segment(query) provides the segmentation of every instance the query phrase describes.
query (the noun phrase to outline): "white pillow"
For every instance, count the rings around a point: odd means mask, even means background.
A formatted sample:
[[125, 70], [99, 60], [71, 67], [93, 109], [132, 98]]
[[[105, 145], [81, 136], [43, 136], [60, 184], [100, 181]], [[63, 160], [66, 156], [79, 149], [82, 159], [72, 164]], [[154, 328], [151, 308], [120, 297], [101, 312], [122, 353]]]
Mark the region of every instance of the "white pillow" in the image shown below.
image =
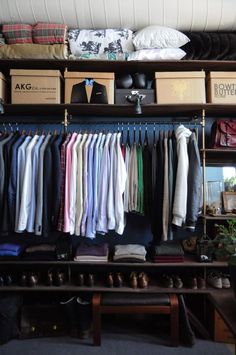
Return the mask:
[[133, 42], [136, 50], [144, 49], [159, 48], [178, 48], [186, 44], [190, 40], [186, 35], [179, 31], [168, 27], [160, 26], [148, 26], [141, 30], [136, 33], [134, 37]]
[[186, 54], [186, 52], [179, 48], [164, 48], [162, 49], [145, 49], [137, 51], [135, 51], [129, 54], [128, 60], [130, 61], [135, 60], [152, 61], [161, 60], [179, 60], [183, 58]]

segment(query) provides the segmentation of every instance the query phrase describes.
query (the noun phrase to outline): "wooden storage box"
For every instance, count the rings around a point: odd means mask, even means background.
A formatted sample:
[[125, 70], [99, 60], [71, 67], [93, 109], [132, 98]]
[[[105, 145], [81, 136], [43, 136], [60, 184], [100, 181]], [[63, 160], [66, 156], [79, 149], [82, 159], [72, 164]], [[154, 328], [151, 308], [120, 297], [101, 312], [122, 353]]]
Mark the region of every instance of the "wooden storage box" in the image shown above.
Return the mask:
[[204, 103], [206, 102], [205, 85], [205, 72], [201, 71], [197, 72], [194, 71], [190, 72], [155, 72], [156, 86], [156, 100], [158, 104], [189, 104]]
[[6, 79], [4, 75], [0, 72], [0, 99], [4, 100], [2, 101], [5, 102], [6, 102]]
[[71, 72], [65, 71], [64, 75], [65, 81], [65, 103], [76, 103], [107, 104], [114, 104], [114, 73], [96, 72]]
[[207, 101], [210, 103], [224, 104], [226, 103], [231, 104], [235, 104], [236, 102], [236, 72], [210, 72], [207, 78]]
[[155, 103], [155, 93], [154, 89], [116, 89], [115, 92], [115, 103], [118, 104], [125, 104], [134, 105], [134, 103], [129, 102], [126, 98], [127, 95], [131, 95], [132, 92], [138, 91], [140, 95], [141, 94], [146, 96], [145, 97], [142, 101], [141, 104], [151, 104]]
[[11, 104], [57, 104], [61, 103], [61, 75], [59, 70], [22, 70], [14, 69], [10, 70], [11, 80]]

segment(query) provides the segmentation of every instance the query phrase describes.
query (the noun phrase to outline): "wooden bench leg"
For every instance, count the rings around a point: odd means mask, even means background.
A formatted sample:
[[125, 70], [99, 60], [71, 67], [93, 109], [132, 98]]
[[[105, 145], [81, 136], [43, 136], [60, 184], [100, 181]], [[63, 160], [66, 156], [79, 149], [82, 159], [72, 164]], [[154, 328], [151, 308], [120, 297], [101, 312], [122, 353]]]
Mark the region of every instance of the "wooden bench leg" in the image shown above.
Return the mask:
[[171, 345], [174, 346], [178, 346], [179, 344], [179, 309], [178, 298], [175, 294], [171, 294], [170, 297], [170, 319], [171, 327], [170, 325], [171, 331]]
[[92, 303], [93, 319], [93, 345], [96, 346], [100, 346], [101, 344], [101, 312], [100, 308], [101, 302], [101, 295], [96, 293], [96, 294], [93, 295]]

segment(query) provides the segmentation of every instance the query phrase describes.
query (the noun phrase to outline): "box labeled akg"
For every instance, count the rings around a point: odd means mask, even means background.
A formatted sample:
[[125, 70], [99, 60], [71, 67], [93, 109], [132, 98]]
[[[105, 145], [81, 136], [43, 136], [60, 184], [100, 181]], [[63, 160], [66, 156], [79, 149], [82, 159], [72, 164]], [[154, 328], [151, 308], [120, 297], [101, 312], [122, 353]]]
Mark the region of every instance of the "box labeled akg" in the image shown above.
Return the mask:
[[206, 102], [205, 85], [205, 71], [193, 71], [189, 72], [155, 72], [156, 86], [156, 95], [158, 104], [191, 104], [204, 103]]
[[71, 103], [78, 104], [82, 103], [101, 104], [114, 104], [114, 73], [98, 72], [73, 72], [65, 71], [64, 75], [65, 81], [65, 103]]
[[21, 70], [16, 69], [10, 70], [11, 80], [11, 104], [54, 104], [61, 103], [61, 75], [59, 70]]
[[224, 104], [226, 103], [231, 104], [235, 104], [236, 102], [236, 72], [210, 72], [207, 78], [207, 98], [209, 103], [213, 103]]

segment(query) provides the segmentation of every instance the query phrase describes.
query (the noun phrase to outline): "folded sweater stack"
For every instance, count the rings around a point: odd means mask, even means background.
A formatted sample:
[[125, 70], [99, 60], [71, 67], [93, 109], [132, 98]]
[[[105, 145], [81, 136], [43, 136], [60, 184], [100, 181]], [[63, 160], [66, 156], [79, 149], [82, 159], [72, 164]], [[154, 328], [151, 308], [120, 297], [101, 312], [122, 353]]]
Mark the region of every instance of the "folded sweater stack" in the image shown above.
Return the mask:
[[156, 263], [183, 262], [184, 260], [184, 252], [180, 243], [176, 242], [165, 242], [161, 244], [154, 246], [153, 251], [153, 261]]
[[83, 262], [107, 262], [108, 260], [108, 245], [109, 244], [105, 243], [101, 245], [91, 245], [83, 243], [81, 243], [78, 247], [75, 254], [74, 261]]
[[145, 262], [146, 260], [146, 250], [144, 246], [143, 245], [135, 244], [127, 244], [125, 245], [117, 245], [115, 246], [115, 250], [113, 258], [113, 261], [120, 262]]

